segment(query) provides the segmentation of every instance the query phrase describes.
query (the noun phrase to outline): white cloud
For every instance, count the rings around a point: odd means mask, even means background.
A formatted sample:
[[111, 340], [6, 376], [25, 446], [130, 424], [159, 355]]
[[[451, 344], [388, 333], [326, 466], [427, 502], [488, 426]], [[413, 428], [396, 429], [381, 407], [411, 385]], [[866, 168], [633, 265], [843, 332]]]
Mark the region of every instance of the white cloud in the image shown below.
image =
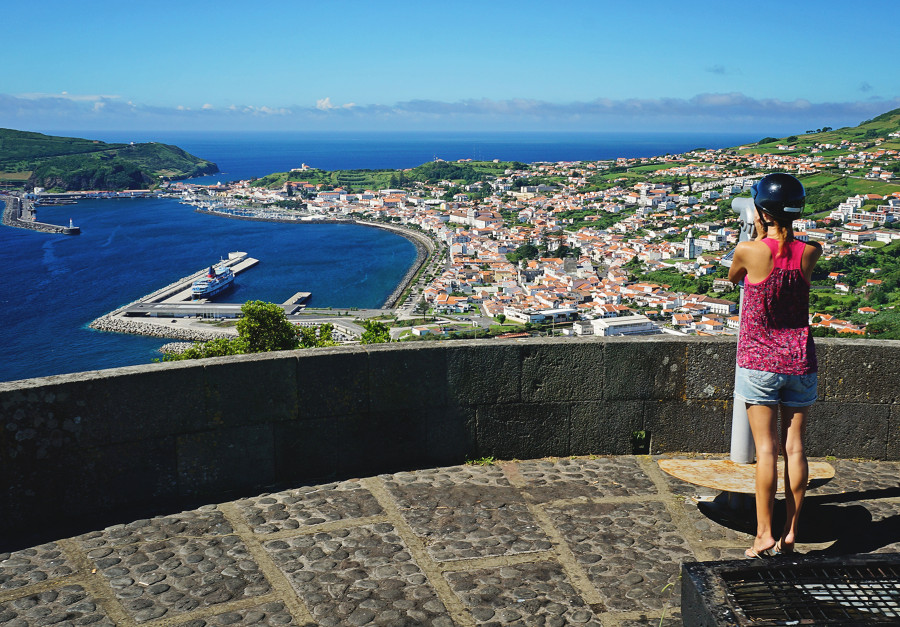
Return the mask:
[[32, 93], [18, 94], [17, 97], [27, 100], [58, 99], [66, 100], [74, 102], [90, 102], [111, 100], [115, 100], [121, 97], [117, 95], [104, 95], [82, 94], [71, 94], [66, 91], [56, 94], [44, 93], [36, 92]]
[[892, 100], [872, 99], [846, 102], [814, 103], [804, 99], [786, 101], [772, 98], [755, 98], [739, 92], [699, 94], [691, 98], [613, 99], [601, 97], [588, 101], [562, 103], [531, 99], [472, 99], [455, 101], [411, 100], [389, 104], [336, 104], [328, 97], [317, 100], [314, 106], [277, 107], [234, 104], [220, 109], [208, 103], [200, 105], [152, 106], [105, 96], [61, 94], [0, 95], [0, 125], [15, 128], [70, 128], [97, 129], [99, 124], [119, 128], [225, 128], [318, 129], [322, 128], [387, 129], [391, 128], [517, 130], [699, 130], [722, 131], [747, 129], [774, 133], [827, 125], [834, 127], [854, 125], [900, 105], [900, 97]]
[[336, 105], [331, 102], [330, 97], [325, 97], [316, 101], [315, 108], [321, 111], [330, 111], [338, 109], [351, 109], [356, 107], [355, 103], [347, 103], [340, 105]]

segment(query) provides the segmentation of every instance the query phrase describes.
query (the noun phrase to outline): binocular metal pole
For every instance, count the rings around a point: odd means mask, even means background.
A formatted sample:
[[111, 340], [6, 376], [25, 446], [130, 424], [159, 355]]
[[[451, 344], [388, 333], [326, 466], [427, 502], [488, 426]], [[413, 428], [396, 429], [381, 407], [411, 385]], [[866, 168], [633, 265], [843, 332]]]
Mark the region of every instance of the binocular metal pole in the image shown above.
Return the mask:
[[[709, 516], [726, 519], [733, 523], [746, 524], [755, 510], [754, 495], [744, 493], [723, 491], [712, 502], [702, 502], [697, 506]], [[733, 403], [730, 451], [730, 459], [733, 463], [750, 465], [755, 461], [755, 447], [750, 427], [745, 402], [735, 397]], [[732, 209], [740, 215], [742, 224], [740, 231], [739, 242], [747, 241], [751, 238], [755, 223], [755, 208], [752, 198], [734, 198], [732, 202]], [[730, 268], [733, 260], [734, 250], [722, 258], [723, 265]], [[742, 305], [744, 289], [741, 284], [739, 300], [739, 310]], [[740, 325], [738, 326], [738, 338], [740, 333]]]

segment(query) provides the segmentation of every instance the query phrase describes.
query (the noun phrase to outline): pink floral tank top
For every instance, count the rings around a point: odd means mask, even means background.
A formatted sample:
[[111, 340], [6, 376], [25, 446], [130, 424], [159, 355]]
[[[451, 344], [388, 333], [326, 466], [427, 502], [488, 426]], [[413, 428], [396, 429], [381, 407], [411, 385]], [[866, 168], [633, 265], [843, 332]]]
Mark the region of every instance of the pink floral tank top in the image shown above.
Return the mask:
[[799, 375], [817, 372], [816, 353], [808, 322], [809, 284], [803, 275], [801, 269], [802, 254], [806, 244], [796, 239], [785, 247], [783, 256], [778, 256], [779, 241], [769, 238], [762, 239], [771, 250], [774, 266], [768, 277], [759, 283], [750, 283], [745, 276], [741, 310], [737, 362], [740, 367], [782, 374]]

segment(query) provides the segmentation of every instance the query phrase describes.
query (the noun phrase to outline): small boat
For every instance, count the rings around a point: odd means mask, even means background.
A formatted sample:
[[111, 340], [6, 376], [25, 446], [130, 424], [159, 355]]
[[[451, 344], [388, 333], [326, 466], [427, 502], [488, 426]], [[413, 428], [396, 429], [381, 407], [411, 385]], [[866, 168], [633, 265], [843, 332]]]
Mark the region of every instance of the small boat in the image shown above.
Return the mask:
[[230, 287], [233, 283], [235, 276], [231, 268], [223, 265], [211, 266], [210, 267], [206, 276], [193, 282], [192, 287], [192, 299], [198, 299], [211, 297], [224, 291]]

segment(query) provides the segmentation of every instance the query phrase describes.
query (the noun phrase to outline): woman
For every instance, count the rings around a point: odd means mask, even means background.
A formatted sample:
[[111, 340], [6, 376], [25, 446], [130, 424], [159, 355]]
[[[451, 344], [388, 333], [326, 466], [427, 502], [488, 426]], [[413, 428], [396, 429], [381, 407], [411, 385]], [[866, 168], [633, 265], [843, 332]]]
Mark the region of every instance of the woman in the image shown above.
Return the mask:
[[[780, 172], [766, 176], [751, 189], [757, 212], [755, 240], [738, 243], [729, 273], [729, 280], [735, 283], [744, 280], [735, 389], [735, 402], [745, 401], [756, 450], [756, 497], [757, 531], [753, 545], [745, 553], [750, 558], [793, 552], [798, 521], [808, 481], [808, 466], [803, 443], [809, 408], [817, 398], [817, 360], [808, 322], [809, 285], [813, 270], [821, 254], [821, 246], [794, 240], [792, 222], [801, 216], [805, 200], [805, 189], [795, 177]], [[772, 530], [779, 444], [785, 455], [784, 473], [786, 522], [777, 539]], [[779, 407], [781, 415], [781, 429], [778, 433]]]

